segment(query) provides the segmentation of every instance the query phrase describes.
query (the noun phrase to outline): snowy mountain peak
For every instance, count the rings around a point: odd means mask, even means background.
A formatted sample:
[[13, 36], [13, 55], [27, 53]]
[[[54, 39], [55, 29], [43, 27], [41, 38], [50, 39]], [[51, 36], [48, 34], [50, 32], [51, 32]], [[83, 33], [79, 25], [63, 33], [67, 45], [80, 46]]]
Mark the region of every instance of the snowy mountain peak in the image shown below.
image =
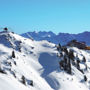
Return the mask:
[[[30, 38], [29, 39], [18, 35], [11, 32], [0, 32], [0, 74], [0, 90], [23, 90], [67, 90], [67, 86], [69, 90], [89, 90], [90, 80], [90, 56], [90, 52], [85, 50], [81, 50], [77, 48], [68, 47], [56, 46], [56, 45], [45, 40], [41, 41], [37, 41], [33, 40]], [[70, 57], [72, 55], [71, 51], [72, 53], [73, 50], [73, 56], [75, 57]], [[68, 68], [66, 69], [65, 70], [65, 65]], [[69, 71], [71, 70], [71, 73], [69, 72], [68, 74], [68, 69]], [[74, 58], [74, 62], [72, 59], [72, 58]], [[71, 69], [70, 70], [70, 65], [71, 67]], [[70, 58], [71, 58], [70, 60], [69, 59]], [[68, 62], [70, 61], [70, 63]], [[80, 62], [77, 62], [78, 61]]]
[[[1, 90], [6, 90], [8, 88], [8, 90], [20, 90], [21, 88], [17, 85], [20, 85], [22, 87], [22, 90], [30, 90], [28, 89], [35, 90], [43, 90], [47, 89], [52, 90], [52, 89], [45, 80], [41, 77], [39, 73], [40, 73], [45, 69], [40, 70], [38, 70], [42, 68], [42, 66], [39, 62], [38, 60], [41, 53], [42, 51], [43, 55], [48, 52], [48, 53], [54, 53], [54, 57], [55, 56], [54, 47], [55, 45], [54, 44], [50, 44], [46, 41], [40, 42], [32, 41], [31, 39], [27, 39], [20, 36], [16, 34], [14, 34], [10, 32], [1, 32], [0, 35], [0, 48], [1, 46], [0, 51], [1, 60], [0, 62], [1, 64], [0, 73], [1, 71], [0, 75], [0, 79], [2, 79], [0, 83], [0, 89]], [[7, 88], [9, 87], [6, 85], [5, 86], [7, 87], [3, 87], [3, 86], [6, 82], [7, 79], [10, 80], [6, 83], [11, 87]], [[40, 56], [40, 61], [42, 58], [42, 56]], [[50, 56], [52, 55], [47, 54]], [[4, 83], [1, 84], [1, 82], [2, 82]], [[39, 47], [40, 49], [37, 48]], [[13, 84], [10, 83], [12, 82]], [[40, 62], [42, 62], [41, 60]], [[51, 67], [53, 67], [52, 65]], [[4, 78], [5, 76], [6, 78]], [[48, 51], [49, 49], [49, 52]], [[24, 85], [26, 86], [23, 86]]]
[[[87, 45], [90, 45], [90, 32], [86, 32], [88, 31], [82, 33], [76, 34], [62, 33], [57, 34], [57, 35], [50, 31], [51, 32], [46, 32], [42, 31], [41, 33], [41, 31], [37, 33], [33, 32], [30, 32], [28, 33], [33, 39], [38, 41], [42, 40], [46, 40], [56, 44], [61, 43], [63, 45], [67, 44], [68, 42], [74, 39], [77, 39], [75, 40], [86, 42]], [[21, 34], [21, 36], [28, 38], [28, 36], [25, 32], [24, 34]]]

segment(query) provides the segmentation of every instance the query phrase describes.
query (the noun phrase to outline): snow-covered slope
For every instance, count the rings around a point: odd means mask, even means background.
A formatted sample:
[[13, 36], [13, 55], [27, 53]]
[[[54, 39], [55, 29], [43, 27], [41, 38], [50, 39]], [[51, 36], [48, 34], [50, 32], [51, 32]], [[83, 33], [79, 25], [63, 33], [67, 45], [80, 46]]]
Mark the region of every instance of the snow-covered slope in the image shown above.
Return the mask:
[[43, 40], [47, 40], [51, 42], [56, 44], [61, 43], [62, 45], [66, 44], [70, 41], [74, 39], [77, 39], [75, 40], [86, 42], [86, 44], [90, 45], [90, 32], [86, 32], [88, 31], [82, 33], [76, 34], [62, 33], [57, 34], [57, 35], [52, 32], [30, 32], [22, 34], [20, 35], [27, 38], [31, 38], [32, 36], [33, 39], [38, 41]]
[[[63, 70], [61, 70], [59, 64], [60, 58], [57, 57], [57, 53], [59, 53], [56, 48], [54, 44], [47, 41], [33, 41], [32, 39], [28, 39], [20, 36], [16, 34], [14, 34], [10, 32], [0, 32], [0, 90], [73, 90], [89, 90], [90, 81], [90, 52], [85, 51], [77, 49], [78, 48], [71, 48], [75, 51], [74, 52], [78, 54], [79, 58], [83, 59], [82, 58], [82, 55], [84, 55], [87, 61], [88, 70], [86, 72], [85, 70], [85, 75], [86, 75], [88, 79], [87, 82], [83, 82], [83, 75], [76, 67], [72, 66], [73, 75], [71, 75], [67, 73]], [[84, 68], [84, 64], [80, 64], [82, 68]], [[14, 58], [12, 54], [14, 51], [15, 56]], [[69, 47], [68, 50], [70, 49]]]
[[[52, 90], [52, 89], [45, 79], [41, 77], [42, 73], [44, 75], [49, 73], [59, 64], [53, 60], [56, 59], [56, 51], [54, 49], [55, 44], [51, 44], [46, 41], [40, 42], [32, 41], [31, 39], [27, 39], [17, 35], [10, 32], [1, 32], [0, 35], [0, 53], [1, 59], [0, 61], [1, 65], [1, 69], [4, 70], [5, 73], [8, 73], [5, 75], [0, 73], [0, 80], [1, 78], [0, 90], [7, 90], [7, 86], [8, 88], [8, 90], [21, 90], [21, 88], [23, 88], [22, 90]], [[45, 57], [43, 57], [43, 55], [51, 57], [49, 59], [51, 60], [51, 58], [53, 63], [57, 63], [56, 64], [55, 66], [54, 64], [49, 67], [48, 68], [48, 69], [50, 68], [51, 70], [46, 70], [44, 74], [44, 70], [47, 69], [47, 67], [44, 67], [43, 64], [43, 59], [45, 59]], [[22, 76], [24, 76], [26, 80], [26, 86], [21, 83], [22, 79], [21, 81]], [[15, 58], [11, 58], [13, 49], [15, 53]], [[28, 84], [32, 81], [33, 81], [33, 87]], [[48, 61], [46, 58], [46, 63], [47, 65]], [[5, 83], [5, 88], [4, 86]], [[52, 58], [53, 56], [54, 58]], [[19, 86], [18, 84], [19, 82]]]

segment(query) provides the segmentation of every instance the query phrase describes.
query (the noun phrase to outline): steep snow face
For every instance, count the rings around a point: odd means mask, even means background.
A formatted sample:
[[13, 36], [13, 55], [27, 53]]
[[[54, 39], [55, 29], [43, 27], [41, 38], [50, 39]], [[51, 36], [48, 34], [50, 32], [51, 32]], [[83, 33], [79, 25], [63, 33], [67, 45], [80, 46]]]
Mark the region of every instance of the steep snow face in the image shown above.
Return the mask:
[[56, 44], [61, 43], [63, 45], [67, 44], [68, 42], [74, 39], [78, 40], [79, 41], [86, 42], [86, 44], [90, 45], [90, 32], [85, 32], [77, 34], [61, 33], [60, 33], [57, 35], [52, 32], [36, 32], [38, 33], [34, 32], [28, 32], [28, 34], [26, 33], [20, 35], [27, 38], [28, 38], [32, 37], [33, 39], [38, 41], [43, 40], [47, 40], [51, 42]]
[[[48, 73], [47, 74], [53, 71], [52, 67], [53, 68], [58, 65], [54, 60], [56, 56], [55, 45], [47, 42], [47, 41], [38, 42], [34, 41], [30, 40], [32, 39], [27, 39], [17, 35], [10, 32], [3, 32], [1, 33], [0, 34], [0, 40], [1, 38], [0, 45], [0, 54], [1, 58], [0, 63], [1, 71], [2, 69], [5, 73], [5, 75], [1, 73], [0, 74], [0, 80], [1, 78], [0, 85], [0, 90], [6, 90], [8, 87], [8, 90], [21, 90], [19, 89], [23, 88], [22, 90], [53, 90], [49, 84], [47, 82], [41, 75], [43, 74], [44, 70]], [[43, 58], [46, 58], [41, 56], [43, 55], [42, 54], [46, 56], [46, 57], [49, 56], [50, 57], [49, 60], [53, 55], [54, 59], [52, 58], [53, 63], [50, 67], [50, 69], [52, 70], [47, 70], [46, 71], [47, 67], [45, 68], [42, 64]], [[22, 76], [26, 77], [25, 78], [25, 85], [22, 84]], [[13, 49], [15, 53], [15, 58], [12, 58], [12, 53]], [[32, 80], [33, 82], [33, 87], [31, 84]], [[54, 61], [57, 64], [55, 65], [54, 66]], [[4, 85], [4, 84], [6, 84], [5, 88]], [[48, 60], [47, 59], [46, 64]], [[2, 40], [3, 38], [3, 42]], [[47, 54], [48, 52], [48, 55]], [[5, 77], [7, 78], [4, 78]]]
[[[60, 68], [59, 64], [60, 58], [56, 57], [58, 52], [55, 46], [55, 44], [53, 44], [47, 41], [33, 41], [32, 39], [28, 39], [20, 36], [16, 34], [14, 34], [10, 32], [0, 32], [0, 73], [0, 90], [38, 90], [67, 90], [67, 86], [68, 88], [68, 90], [73, 90], [71, 89], [78, 90], [89, 90], [90, 80], [90, 60], [90, 52], [77, 49], [78, 48], [72, 48], [76, 55], [76, 52], [81, 60], [82, 60], [82, 55], [84, 55], [87, 61], [86, 61], [88, 69], [89, 70], [85, 71], [85, 75], [87, 76], [88, 80], [87, 82], [83, 82], [83, 75], [77, 68], [72, 65], [72, 70], [74, 74], [75, 75], [70, 75], [62, 70]], [[13, 57], [12, 56], [12, 52], [13, 50], [15, 54], [15, 58]], [[84, 66], [86, 65], [80, 64], [82, 69], [84, 69]], [[69, 49], [67, 50], [71, 49], [71, 48], [67, 48]], [[3, 70], [3, 74], [2, 72]]]

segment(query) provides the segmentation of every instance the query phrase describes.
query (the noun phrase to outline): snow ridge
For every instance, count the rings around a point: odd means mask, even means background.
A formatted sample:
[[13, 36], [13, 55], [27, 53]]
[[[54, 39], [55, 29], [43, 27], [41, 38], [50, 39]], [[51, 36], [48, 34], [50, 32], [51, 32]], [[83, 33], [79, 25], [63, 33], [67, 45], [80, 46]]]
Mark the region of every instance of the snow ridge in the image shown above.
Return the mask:
[[[61, 60], [65, 58], [63, 57], [56, 57], [61, 55], [59, 54], [62, 53], [63, 53], [64, 56], [65, 52], [60, 50], [59, 52], [54, 44], [44, 40], [42, 41], [35, 41], [30, 38], [28, 39], [8, 31], [3, 31], [5, 32], [0, 32], [0, 71], [0, 90], [39, 90], [67, 90], [67, 86], [68, 88], [68, 90], [89, 90], [90, 88], [90, 52], [88, 51], [81, 50], [76, 48], [67, 47], [68, 51], [73, 50], [74, 52], [75, 60], [77, 60], [77, 55], [81, 62], [80, 65], [80, 69], [84, 70], [84, 74], [79, 70], [72, 64], [72, 73], [74, 74], [69, 74], [65, 71], [61, 69], [59, 64]], [[86, 63], [82, 63], [82, 61], [83, 55], [86, 59]], [[84, 81], [84, 75], [88, 76], [87, 77], [87, 81]], [[87, 70], [85, 70], [85, 69], [85, 65], [87, 65]]]
[[[46, 40], [56, 44], [61, 43], [63, 45], [67, 44], [68, 42], [74, 39], [78, 40], [76, 41], [81, 41], [86, 42], [87, 45], [90, 45], [90, 32], [87, 31], [82, 33], [76, 34], [62, 33], [58, 33], [57, 35], [54, 33], [50, 31], [48, 32], [42, 31], [41, 33], [41, 31], [36, 33], [35, 31], [33, 32], [28, 32], [29, 35], [35, 40], [40, 41], [42, 40]], [[23, 33], [23, 34], [20, 35], [27, 38], [29, 38], [27, 34], [27, 33]]]

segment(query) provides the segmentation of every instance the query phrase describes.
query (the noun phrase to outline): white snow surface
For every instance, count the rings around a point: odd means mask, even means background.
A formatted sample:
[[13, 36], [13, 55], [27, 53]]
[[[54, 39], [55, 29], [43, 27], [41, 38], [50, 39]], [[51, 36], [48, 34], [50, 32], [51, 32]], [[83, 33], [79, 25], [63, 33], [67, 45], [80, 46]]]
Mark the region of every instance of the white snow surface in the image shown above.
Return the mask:
[[[59, 65], [59, 59], [57, 56], [58, 51], [56, 49], [55, 44], [51, 43], [47, 41], [33, 41], [33, 40], [22, 37], [16, 34], [14, 34], [10, 32], [0, 32], [0, 68], [1, 68], [7, 73], [5, 74], [0, 73], [0, 90], [90, 90], [90, 52], [88, 51], [80, 50], [76, 48], [71, 48], [76, 52], [74, 53], [78, 53], [79, 56], [82, 60], [82, 55], [84, 55], [87, 60], [88, 71], [85, 72], [85, 74], [88, 78], [88, 80], [87, 82], [83, 82], [83, 74], [73, 66], [72, 67], [74, 75], [70, 75], [60, 70]], [[21, 81], [21, 77], [24, 76], [26, 80], [26, 85], [22, 84]], [[13, 49], [15, 53], [15, 58], [11, 58], [12, 53]], [[29, 85], [28, 82], [32, 80], [33, 82], [33, 86]], [[80, 64], [82, 69], [85, 67], [81, 64]], [[13, 74], [14, 72], [16, 76], [16, 79]], [[7, 63], [11, 63], [11, 66], [7, 64]], [[21, 52], [19, 49], [20, 46]], [[16, 62], [16, 65], [13, 63]]]

